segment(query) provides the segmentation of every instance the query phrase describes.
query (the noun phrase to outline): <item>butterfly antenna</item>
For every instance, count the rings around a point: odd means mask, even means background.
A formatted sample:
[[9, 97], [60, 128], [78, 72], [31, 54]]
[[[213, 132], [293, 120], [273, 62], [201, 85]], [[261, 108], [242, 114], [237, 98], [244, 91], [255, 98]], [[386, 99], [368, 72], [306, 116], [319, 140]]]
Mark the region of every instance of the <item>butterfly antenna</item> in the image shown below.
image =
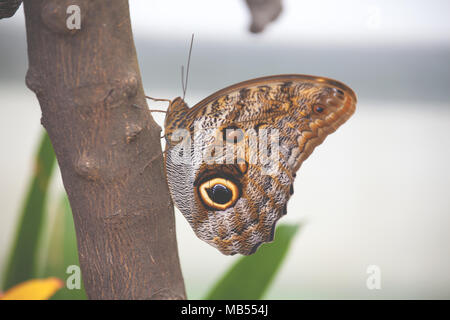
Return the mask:
[[181, 66], [182, 85], [183, 93], [183, 99], [184, 101], [186, 91], [187, 89], [188, 79], [190, 63], [191, 56], [194, 38], [194, 34], [192, 34], [189, 52], [187, 64], [186, 77], [184, 77], [184, 66]]

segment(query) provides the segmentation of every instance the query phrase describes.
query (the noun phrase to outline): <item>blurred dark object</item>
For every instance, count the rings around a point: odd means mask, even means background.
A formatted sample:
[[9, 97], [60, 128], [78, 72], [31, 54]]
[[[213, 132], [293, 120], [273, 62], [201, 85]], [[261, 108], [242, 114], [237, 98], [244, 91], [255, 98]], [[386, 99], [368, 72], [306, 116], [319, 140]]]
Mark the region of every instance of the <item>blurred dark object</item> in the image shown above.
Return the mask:
[[263, 31], [266, 25], [278, 18], [282, 10], [281, 0], [246, 0], [247, 5], [250, 11], [252, 17], [252, 21], [249, 30], [253, 33], [259, 33]]
[[[47, 131], [54, 149], [71, 207], [76, 231], [82, 277], [88, 297], [92, 299], [185, 299], [186, 295], [178, 257], [175, 229], [175, 218], [164, 172], [163, 155], [160, 142], [160, 129], [148, 111], [131, 29], [128, 0], [101, 1], [81, 0], [58, 0], [46, 1], [26, 0], [24, 4], [27, 40], [28, 66], [26, 85], [37, 95], [42, 111], [41, 123]], [[86, 12], [83, 27], [74, 25], [74, 33], [63, 31], [68, 25], [62, 17], [74, 1], [73, 16]], [[95, 139], [85, 137], [95, 135]]]
[[22, 2], [22, 0], [0, 0], [0, 19], [4, 18], [8, 18], [14, 15], [17, 10]]

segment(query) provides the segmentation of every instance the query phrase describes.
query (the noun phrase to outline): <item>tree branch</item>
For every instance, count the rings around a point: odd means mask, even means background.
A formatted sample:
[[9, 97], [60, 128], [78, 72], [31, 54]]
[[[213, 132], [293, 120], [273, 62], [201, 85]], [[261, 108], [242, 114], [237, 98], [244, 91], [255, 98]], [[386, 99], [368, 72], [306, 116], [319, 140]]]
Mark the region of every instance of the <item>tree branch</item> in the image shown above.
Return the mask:
[[[146, 105], [131, 29], [128, 4], [127, 0], [101, 1], [77, 0], [25, 0], [24, 5], [27, 30], [29, 68], [26, 78], [27, 85], [38, 97], [42, 112], [42, 123], [49, 133], [60, 167], [65, 188], [71, 204], [76, 228], [80, 262], [87, 295], [92, 299], [185, 299], [185, 290], [179, 263], [176, 240], [173, 209], [166, 182], [160, 140], [160, 129], [146, 109], [133, 107], [133, 104]], [[67, 12], [68, 5], [78, 5], [81, 15], [81, 29], [68, 29], [66, 22], [70, 16]]]

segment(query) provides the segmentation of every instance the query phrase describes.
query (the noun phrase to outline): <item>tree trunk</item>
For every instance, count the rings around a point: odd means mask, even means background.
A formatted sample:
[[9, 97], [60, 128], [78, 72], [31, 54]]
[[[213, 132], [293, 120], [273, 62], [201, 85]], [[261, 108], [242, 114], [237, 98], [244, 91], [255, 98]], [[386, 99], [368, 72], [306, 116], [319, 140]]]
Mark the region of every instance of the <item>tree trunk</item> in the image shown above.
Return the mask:
[[[127, 0], [94, 1], [84, 0], [24, 0], [24, 6], [26, 19], [29, 65], [26, 81], [29, 88], [37, 94], [42, 112], [42, 123], [48, 132], [55, 151], [72, 209], [75, 223], [81, 268], [86, 291], [90, 299], [185, 299], [185, 291], [177, 251], [173, 209], [166, 182], [160, 140], [160, 127], [156, 124], [147, 108], [132, 35]], [[73, 19], [73, 10], [66, 10], [71, 4], [80, 7], [81, 28], [69, 29], [66, 19]]]

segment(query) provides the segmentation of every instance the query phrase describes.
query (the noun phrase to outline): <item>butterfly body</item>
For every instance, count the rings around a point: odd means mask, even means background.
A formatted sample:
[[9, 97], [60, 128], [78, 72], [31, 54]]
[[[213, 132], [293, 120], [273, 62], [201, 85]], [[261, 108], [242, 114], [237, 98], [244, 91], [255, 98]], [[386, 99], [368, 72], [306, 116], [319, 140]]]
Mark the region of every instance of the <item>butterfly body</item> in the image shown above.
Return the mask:
[[295, 173], [317, 145], [323, 142], [327, 135], [333, 132], [354, 113], [357, 98], [350, 88], [340, 82], [325, 78], [302, 75], [279, 75], [245, 81], [221, 90], [203, 100], [190, 109], [181, 98], [174, 99], [169, 106], [165, 121], [166, 153], [166, 169], [169, 188], [174, 202], [190, 224], [197, 236], [220, 250], [224, 254], [240, 253], [246, 255], [254, 253], [261, 243], [273, 241], [275, 223], [286, 213], [287, 203], [293, 192]]

